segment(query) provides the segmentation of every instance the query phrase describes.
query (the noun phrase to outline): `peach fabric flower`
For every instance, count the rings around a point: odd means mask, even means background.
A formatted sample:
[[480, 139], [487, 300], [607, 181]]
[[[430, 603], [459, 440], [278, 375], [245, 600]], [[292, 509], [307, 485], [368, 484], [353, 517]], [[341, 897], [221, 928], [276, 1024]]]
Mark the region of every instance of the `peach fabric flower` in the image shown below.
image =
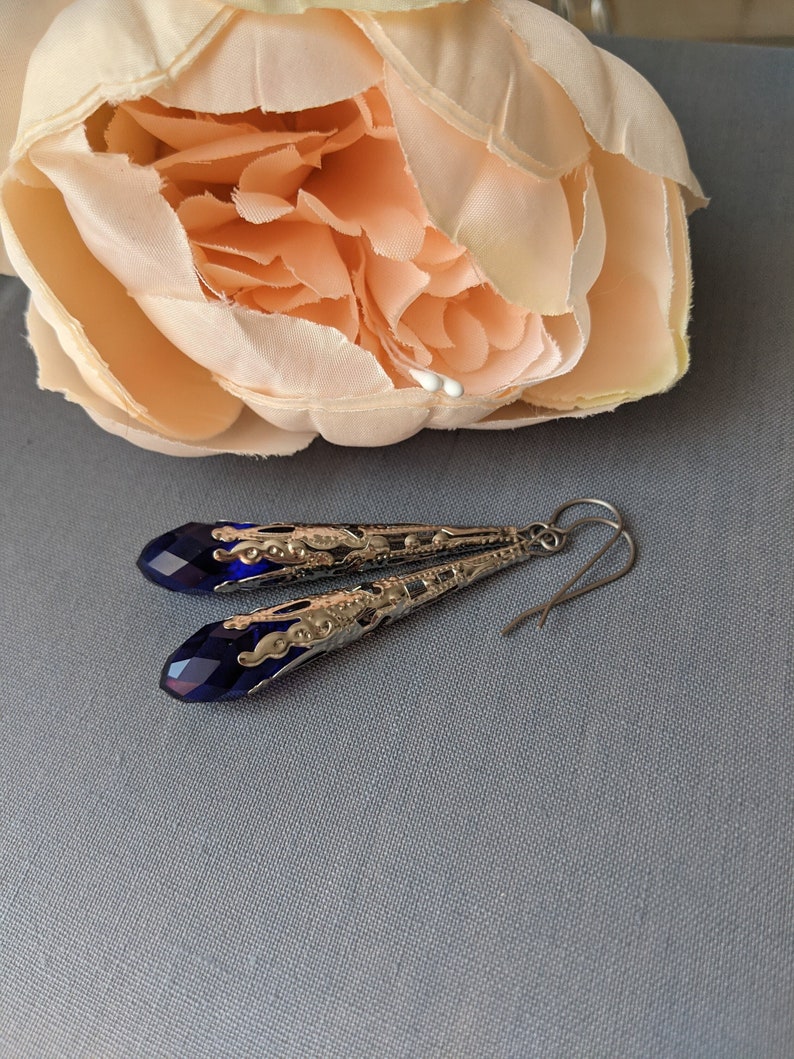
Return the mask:
[[703, 201], [674, 121], [646, 81], [556, 17], [525, 0], [469, 0], [440, 4], [393, 0], [334, 8], [293, 0], [118, 0], [111, 15], [102, 0], [55, 1], [59, 14], [31, 54], [17, 133], [0, 186], [0, 220], [10, 261], [32, 291], [28, 322], [42, 385], [79, 402], [100, 425], [142, 446], [176, 454], [294, 452], [319, 434], [342, 445], [386, 445], [426, 427], [504, 427], [599, 411], [671, 386], [685, 370], [690, 281], [685, 208]]

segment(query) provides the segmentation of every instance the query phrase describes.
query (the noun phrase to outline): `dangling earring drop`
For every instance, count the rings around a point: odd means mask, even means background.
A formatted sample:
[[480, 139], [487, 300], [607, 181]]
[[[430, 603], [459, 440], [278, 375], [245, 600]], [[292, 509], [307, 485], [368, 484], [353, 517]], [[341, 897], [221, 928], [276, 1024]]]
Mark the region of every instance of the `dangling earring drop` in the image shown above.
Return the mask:
[[[458, 556], [446, 562], [403, 575], [393, 575], [347, 589], [328, 592], [237, 615], [201, 628], [167, 659], [163, 671], [160, 686], [175, 698], [190, 701], [211, 701], [255, 693], [304, 663], [344, 646], [442, 596], [531, 557], [554, 554], [564, 547], [573, 531], [586, 524], [604, 524], [614, 529], [611, 537], [550, 600], [523, 613], [502, 631], [506, 632], [530, 615], [541, 612], [540, 626], [552, 608], [623, 576], [632, 566], [637, 551], [619, 513], [610, 503], [582, 498], [560, 506], [548, 522], [538, 521], [519, 529], [511, 529], [507, 542], [489, 550]], [[621, 570], [574, 590], [573, 585], [623, 537], [629, 545], [629, 558]], [[599, 505], [613, 516], [585, 515], [566, 527], [557, 523], [562, 513], [579, 504]], [[458, 542], [491, 531], [456, 529]], [[410, 527], [435, 535], [439, 527]], [[401, 549], [397, 549], [400, 561], [406, 561]], [[336, 569], [345, 568], [344, 563], [335, 563]], [[355, 527], [369, 531], [374, 527]]]
[[354, 573], [383, 566], [469, 552], [518, 540], [516, 527], [458, 527], [435, 525], [351, 525], [347, 524], [301, 525], [218, 522], [210, 524], [188, 523], [153, 540], [143, 549], [137, 564], [147, 578], [171, 590], [190, 593], [223, 593], [314, 578], [333, 576], [340, 572]]

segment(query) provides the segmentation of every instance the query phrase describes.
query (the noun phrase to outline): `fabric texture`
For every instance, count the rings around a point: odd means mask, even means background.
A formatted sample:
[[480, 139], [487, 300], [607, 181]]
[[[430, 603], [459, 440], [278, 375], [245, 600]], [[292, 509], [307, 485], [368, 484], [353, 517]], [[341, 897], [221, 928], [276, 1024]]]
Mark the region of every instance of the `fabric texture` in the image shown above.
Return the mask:
[[[22, 1059], [167, 1056], [389, 1059], [791, 1057], [793, 1049], [792, 740], [792, 276], [794, 55], [782, 50], [628, 41], [600, 41], [638, 67], [660, 91], [680, 123], [711, 206], [692, 218], [695, 300], [692, 371], [672, 392], [594, 419], [559, 421], [529, 431], [425, 433], [389, 449], [347, 449], [316, 442], [295, 457], [257, 461], [229, 456], [182, 461], [137, 449], [98, 431], [79, 408], [35, 389], [33, 359], [23, 340], [25, 291], [17, 279], [0, 285], [3, 633], [0, 726], [0, 1055]], [[622, 507], [639, 543], [639, 561], [630, 576], [502, 639], [497, 631], [515, 613], [547, 598], [602, 538], [594, 530], [569, 553], [507, 571], [293, 675], [261, 697], [222, 706], [179, 706], [156, 687], [162, 660], [193, 630], [227, 612], [289, 597], [289, 590], [237, 599], [179, 598], [143, 581], [133, 562], [147, 539], [189, 520], [418, 521], [480, 524], [528, 521], [579, 494], [604, 496]]]

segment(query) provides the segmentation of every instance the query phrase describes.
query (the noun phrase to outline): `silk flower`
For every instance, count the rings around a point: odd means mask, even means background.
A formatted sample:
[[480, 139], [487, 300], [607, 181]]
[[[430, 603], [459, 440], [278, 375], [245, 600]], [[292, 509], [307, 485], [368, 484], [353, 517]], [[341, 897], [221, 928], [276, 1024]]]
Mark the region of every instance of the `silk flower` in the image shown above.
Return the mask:
[[31, 54], [16, 137], [0, 187], [0, 219], [10, 262], [32, 291], [27, 322], [42, 385], [80, 403], [98, 424], [144, 447], [186, 456], [229, 451], [264, 455], [296, 452], [319, 434], [338, 444], [373, 445], [397, 442], [425, 427], [508, 427], [605, 410], [671, 386], [686, 369], [690, 276], [685, 210], [703, 202], [676, 124], [647, 81], [556, 17], [524, 0], [493, 0], [336, 9], [288, 2], [223, 4], [210, 0], [119, 0], [111, 15], [101, 0], [76, 0], [62, 9]]

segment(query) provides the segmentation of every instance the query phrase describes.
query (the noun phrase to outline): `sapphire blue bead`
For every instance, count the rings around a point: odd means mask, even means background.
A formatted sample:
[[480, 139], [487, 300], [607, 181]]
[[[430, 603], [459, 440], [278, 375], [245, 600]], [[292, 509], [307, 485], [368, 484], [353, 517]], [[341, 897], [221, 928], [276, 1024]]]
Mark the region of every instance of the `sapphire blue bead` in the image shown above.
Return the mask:
[[252, 651], [263, 636], [273, 632], [283, 632], [300, 619], [296, 617], [291, 619], [254, 623], [244, 630], [226, 628], [223, 623], [209, 624], [200, 629], [168, 658], [163, 669], [160, 684], [161, 688], [174, 697], [183, 701], [214, 701], [244, 696], [263, 681], [273, 678], [307, 652], [307, 645], [292, 645], [282, 658], [265, 658], [262, 663], [254, 667], [243, 667], [237, 657], [243, 652]]
[[216, 522], [212, 524], [188, 523], [153, 540], [144, 548], [138, 560], [138, 567], [148, 579], [168, 589], [184, 593], [211, 593], [222, 583], [255, 577], [281, 567], [265, 559], [253, 564], [237, 559], [230, 562], [219, 562], [213, 555], [218, 550], [231, 550], [234, 544], [225, 544], [212, 537], [212, 530], [222, 526], [233, 526], [239, 529], [251, 528], [255, 523]]

